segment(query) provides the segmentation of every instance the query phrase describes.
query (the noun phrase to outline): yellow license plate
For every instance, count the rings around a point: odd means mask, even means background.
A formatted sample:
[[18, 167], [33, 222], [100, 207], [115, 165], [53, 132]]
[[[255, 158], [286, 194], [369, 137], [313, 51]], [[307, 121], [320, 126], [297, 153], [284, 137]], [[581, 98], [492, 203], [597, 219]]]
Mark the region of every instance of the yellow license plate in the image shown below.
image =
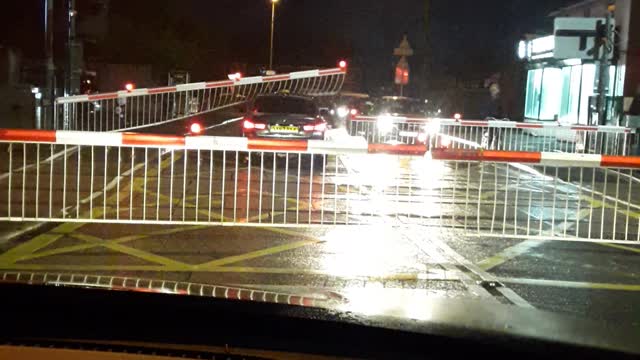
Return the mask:
[[298, 127], [294, 126], [271, 126], [270, 130], [273, 132], [293, 133], [297, 133], [299, 131]]

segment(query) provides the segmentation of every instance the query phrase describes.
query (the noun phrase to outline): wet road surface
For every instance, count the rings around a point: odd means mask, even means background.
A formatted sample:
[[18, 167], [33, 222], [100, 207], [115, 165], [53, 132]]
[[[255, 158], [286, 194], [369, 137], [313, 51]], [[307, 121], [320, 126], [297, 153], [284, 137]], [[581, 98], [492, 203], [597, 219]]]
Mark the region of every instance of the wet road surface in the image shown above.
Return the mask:
[[[350, 203], [341, 201], [348, 210], [343, 219], [375, 225], [362, 226], [266, 227], [257, 226], [155, 225], [69, 223], [50, 225], [11, 240], [0, 240], [0, 267], [3, 271], [102, 274], [185, 281], [197, 283], [238, 285], [292, 292], [297, 294], [322, 290], [347, 294], [361, 292], [382, 296], [386, 293], [449, 298], [472, 298], [538, 308], [611, 322], [624, 321], [640, 326], [640, 311], [636, 305], [640, 299], [640, 248], [632, 243], [616, 244], [561, 241], [544, 241], [545, 234], [585, 236], [602, 233], [618, 234], [619, 239], [636, 240], [639, 225], [634, 193], [627, 182], [620, 186], [619, 174], [600, 175], [555, 173], [552, 169], [536, 169], [538, 176], [525, 169], [505, 166], [486, 167], [436, 164], [390, 157], [345, 159], [327, 171], [345, 177], [333, 184], [349, 185]], [[237, 120], [209, 129], [211, 135], [237, 135], [239, 131]], [[223, 114], [200, 119], [210, 126], [235, 118], [233, 114]], [[389, 190], [389, 181], [396, 183], [399, 178], [410, 184], [411, 193]], [[362, 179], [376, 179], [377, 191], [370, 180], [365, 187], [345, 181], [355, 173]], [[125, 216], [141, 199], [133, 197], [123, 199], [121, 210]], [[174, 124], [156, 131], [180, 133], [186, 124]], [[168, 202], [167, 211], [181, 212], [185, 198], [181, 202]], [[382, 167], [401, 170], [391, 176], [380, 171]], [[295, 189], [298, 179], [286, 178], [283, 182]], [[398, 202], [398, 194], [421, 201]], [[538, 238], [528, 240], [517, 239], [523, 232]], [[257, 207], [239, 207], [240, 214]], [[480, 199], [488, 200], [481, 206], [471, 206]], [[582, 186], [563, 184], [562, 179], [572, 181]], [[16, 224], [3, 224], [2, 228], [8, 231]], [[238, 203], [256, 199], [245, 196]], [[431, 225], [446, 222], [446, 227]], [[425, 177], [431, 185], [425, 188]]]

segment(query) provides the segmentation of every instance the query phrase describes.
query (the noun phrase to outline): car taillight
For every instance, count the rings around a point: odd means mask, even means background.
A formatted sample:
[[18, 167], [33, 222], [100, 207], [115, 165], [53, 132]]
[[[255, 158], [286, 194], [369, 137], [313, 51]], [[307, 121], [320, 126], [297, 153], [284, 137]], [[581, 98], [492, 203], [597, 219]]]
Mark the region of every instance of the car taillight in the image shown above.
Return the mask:
[[314, 131], [320, 132], [324, 132], [326, 130], [327, 126], [327, 124], [325, 123], [319, 123], [321, 124], [316, 124], [314, 127]]
[[243, 128], [246, 129], [255, 129], [255, 125], [252, 121], [248, 120], [244, 120], [243, 124]]
[[322, 122], [323, 123], [319, 123], [312, 125], [304, 125], [303, 128], [304, 131], [310, 131], [323, 132], [325, 131], [327, 127], [326, 123]]
[[262, 123], [255, 123], [252, 121], [248, 119], [245, 119], [243, 123], [243, 128], [247, 130], [257, 129], [258, 130], [262, 130], [266, 129], [266, 124]]

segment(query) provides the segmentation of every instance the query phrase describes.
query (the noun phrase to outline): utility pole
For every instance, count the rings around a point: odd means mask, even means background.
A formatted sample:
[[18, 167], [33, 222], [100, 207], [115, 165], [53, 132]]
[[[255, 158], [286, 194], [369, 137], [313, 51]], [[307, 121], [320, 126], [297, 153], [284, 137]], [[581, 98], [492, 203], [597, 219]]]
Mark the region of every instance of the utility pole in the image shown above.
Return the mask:
[[269, 65], [269, 69], [267, 70], [273, 70], [273, 60], [274, 42], [275, 20], [275, 16], [276, 4], [277, 4], [279, 0], [271, 0], [272, 10], [271, 22], [270, 41], [270, 48]]
[[80, 84], [80, 77], [79, 50], [76, 38], [76, 21], [77, 15], [76, 6], [76, 0], [68, 0], [68, 31], [67, 48], [66, 77], [65, 95], [74, 95], [79, 92]]
[[[56, 128], [54, 113], [54, 103], [56, 92], [56, 83], [55, 74], [54, 53], [53, 49], [54, 41], [54, 0], [45, 0], [45, 43], [46, 65], [46, 85], [44, 107], [44, 122], [48, 124], [52, 128]], [[36, 124], [38, 128], [44, 127], [44, 124]]]
[[609, 3], [604, 29], [600, 29], [598, 32], [599, 39], [595, 40], [600, 42], [599, 54], [599, 73], [597, 91], [598, 96], [597, 103], [598, 125], [606, 125], [607, 109], [607, 89], [610, 80], [609, 73], [609, 56], [613, 49], [613, 31], [612, 29], [613, 15], [615, 11], [615, 6], [612, 0], [610, 0]]
[[431, 36], [431, 0], [424, 0], [424, 24], [425, 46], [423, 68], [423, 72], [421, 84], [421, 96], [426, 98], [430, 92], [433, 82], [433, 78]]

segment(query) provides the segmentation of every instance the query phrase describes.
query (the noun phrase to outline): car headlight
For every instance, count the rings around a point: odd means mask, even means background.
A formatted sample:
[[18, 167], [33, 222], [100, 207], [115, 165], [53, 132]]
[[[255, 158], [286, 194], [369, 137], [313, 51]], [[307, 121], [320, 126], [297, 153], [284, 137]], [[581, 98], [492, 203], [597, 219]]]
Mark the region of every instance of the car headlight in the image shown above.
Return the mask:
[[431, 135], [435, 135], [439, 133], [441, 129], [440, 122], [434, 119], [434, 120], [423, 126], [424, 131], [429, 134]]
[[339, 117], [345, 117], [349, 115], [349, 110], [347, 107], [343, 106], [342, 106], [337, 109], [337, 113]]
[[445, 148], [449, 148], [450, 147], [452, 142], [450, 137], [446, 136], [443, 136], [440, 143], [441, 147]]
[[377, 128], [379, 132], [379, 133], [384, 134], [391, 132], [394, 128], [393, 119], [390, 115], [382, 115], [377, 118]]

